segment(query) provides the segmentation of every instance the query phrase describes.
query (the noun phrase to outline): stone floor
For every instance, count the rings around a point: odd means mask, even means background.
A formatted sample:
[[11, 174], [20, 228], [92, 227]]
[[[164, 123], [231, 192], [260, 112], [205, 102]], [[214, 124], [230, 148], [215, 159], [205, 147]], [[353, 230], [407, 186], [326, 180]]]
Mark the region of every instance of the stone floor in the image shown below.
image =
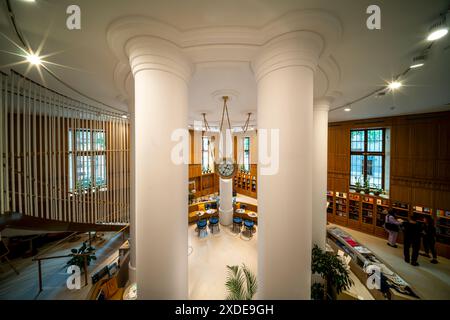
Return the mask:
[[[225, 285], [227, 274], [227, 265], [239, 265], [246, 264], [257, 275], [257, 248], [258, 230], [250, 241], [242, 240], [239, 235], [232, 234], [228, 227], [220, 226], [221, 229], [220, 234], [214, 235], [209, 234], [207, 238], [199, 239], [195, 230], [196, 225], [191, 225], [188, 232], [189, 236], [190, 253], [188, 258], [189, 266], [189, 299], [194, 300], [212, 299], [213, 300], [222, 300], [226, 298], [227, 291]], [[350, 274], [355, 283], [353, 287], [349, 290], [361, 299], [368, 300], [373, 299], [367, 289], [358, 279], [355, 275]]]
[[356, 240], [364, 245], [372, 251], [389, 265], [402, 277], [406, 280], [422, 299], [433, 300], [450, 300], [450, 260], [442, 257], [438, 257], [439, 264], [431, 264], [429, 259], [419, 255], [419, 261], [420, 266], [416, 267], [406, 263], [403, 258], [403, 247], [399, 243], [398, 248], [394, 248], [387, 246], [387, 240], [344, 227], [337, 226], [352, 235]]

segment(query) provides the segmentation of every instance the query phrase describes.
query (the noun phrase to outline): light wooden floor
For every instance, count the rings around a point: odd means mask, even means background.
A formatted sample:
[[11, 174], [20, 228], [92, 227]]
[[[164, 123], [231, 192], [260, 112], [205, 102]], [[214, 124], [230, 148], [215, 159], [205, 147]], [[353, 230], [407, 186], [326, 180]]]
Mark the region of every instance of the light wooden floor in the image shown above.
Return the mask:
[[403, 247], [399, 243], [398, 248], [394, 248], [387, 246], [387, 240], [347, 228], [336, 225], [338, 227], [352, 235], [356, 240], [371, 250], [389, 265], [402, 277], [406, 280], [422, 299], [431, 300], [450, 300], [450, 260], [442, 257], [438, 257], [439, 264], [431, 264], [430, 259], [420, 256], [418, 261], [421, 266], [415, 267], [403, 261]]
[[[44, 261], [42, 265], [43, 275], [43, 291], [38, 296], [38, 264], [30, 258], [24, 259], [16, 259], [12, 261], [21, 274], [16, 275], [7, 264], [3, 263], [0, 266], [0, 300], [85, 300], [91, 286], [84, 286], [84, 274], [82, 277], [80, 290], [71, 290], [67, 289], [66, 282], [68, 276], [65, 265], [69, 258], [56, 259]], [[90, 276], [103, 267], [116, 259], [118, 255], [118, 249], [123, 242], [121, 234], [115, 235], [112, 233], [104, 233], [105, 242], [92, 244], [97, 248], [96, 254], [97, 260], [92, 261], [88, 269], [90, 283]], [[66, 242], [45, 253], [45, 256], [49, 256], [64, 255], [70, 253], [70, 249], [80, 247], [83, 241], [87, 240], [87, 235], [83, 235], [81, 239], [76, 242]]]

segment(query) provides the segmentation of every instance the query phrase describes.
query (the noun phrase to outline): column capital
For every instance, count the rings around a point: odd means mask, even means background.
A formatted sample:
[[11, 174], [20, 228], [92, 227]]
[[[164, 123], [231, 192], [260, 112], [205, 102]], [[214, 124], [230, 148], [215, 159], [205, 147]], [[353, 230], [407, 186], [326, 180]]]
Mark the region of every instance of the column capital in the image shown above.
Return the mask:
[[309, 68], [315, 72], [319, 59], [325, 45], [322, 37], [317, 33], [310, 31], [293, 31], [274, 38], [262, 47], [259, 53], [252, 62], [252, 68], [258, 81], [265, 76], [276, 70], [283, 68], [297, 66], [301, 66]]
[[193, 68], [191, 62], [181, 50], [174, 44], [166, 40], [151, 36], [139, 36], [131, 39], [126, 43], [125, 49], [129, 59], [132, 72], [134, 76], [139, 72], [145, 70], [158, 70], [171, 73], [181, 78], [188, 83], [193, 71]]
[[334, 100], [335, 99], [327, 97], [329, 98], [324, 98], [314, 99], [314, 104], [313, 102], [314, 110], [315, 111], [329, 111], [330, 109], [331, 104]]

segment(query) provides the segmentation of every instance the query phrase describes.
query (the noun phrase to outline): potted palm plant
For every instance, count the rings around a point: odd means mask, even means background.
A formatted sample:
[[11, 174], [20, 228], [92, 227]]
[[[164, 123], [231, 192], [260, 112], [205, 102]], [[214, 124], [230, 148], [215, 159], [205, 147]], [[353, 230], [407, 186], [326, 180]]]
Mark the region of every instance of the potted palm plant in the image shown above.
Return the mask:
[[353, 283], [346, 265], [335, 253], [329, 253], [324, 251], [316, 245], [312, 250], [312, 272], [320, 275], [323, 280], [323, 283], [314, 283], [311, 288], [311, 298], [315, 300], [335, 300], [338, 294], [345, 290], [350, 288]]
[[225, 285], [228, 291], [227, 300], [251, 300], [255, 294], [257, 290], [257, 283], [256, 276], [243, 263], [242, 267], [238, 266], [227, 266], [228, 270], [228, 274], [227, 279]]

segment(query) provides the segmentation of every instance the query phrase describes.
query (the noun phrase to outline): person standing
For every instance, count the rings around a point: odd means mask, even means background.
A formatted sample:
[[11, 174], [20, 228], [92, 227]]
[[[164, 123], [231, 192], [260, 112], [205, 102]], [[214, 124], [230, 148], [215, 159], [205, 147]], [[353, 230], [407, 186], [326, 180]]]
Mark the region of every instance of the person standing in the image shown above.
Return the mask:
[[434, 222], [431, 216], [427, 216], [426, 218], [424, 231], [423, 236], [423, 243], [425, 254], [426, 257], [430, 258], [429, 254], [431, 250], [432, 258], [431, 263], [436, 264], [438, 263], [435, 245], [436, 239], [436, 229], [434, 225]]
[[[410, 263], [414, 266], [419, 266], [418, 261], [417, 263], [419, 252], [421, 239], [422, 227], [417, 221], [416, 215], [412, 215], [408, 221], [403, 222], [402, 226], [404, 230], [404, 256], [405, 262]], [[412, 248], [412, 254], [410, 249]]]
[[397, 240], [399, 229], [399, 225], [402, 223], [396, 219], [395, 212], [391, 208], [387, 213], [386, 217], [385, 218], [385, 229], [388, 233], [389, 235], [387, 244], [392, 247], [397, 248], [396, 242]]

